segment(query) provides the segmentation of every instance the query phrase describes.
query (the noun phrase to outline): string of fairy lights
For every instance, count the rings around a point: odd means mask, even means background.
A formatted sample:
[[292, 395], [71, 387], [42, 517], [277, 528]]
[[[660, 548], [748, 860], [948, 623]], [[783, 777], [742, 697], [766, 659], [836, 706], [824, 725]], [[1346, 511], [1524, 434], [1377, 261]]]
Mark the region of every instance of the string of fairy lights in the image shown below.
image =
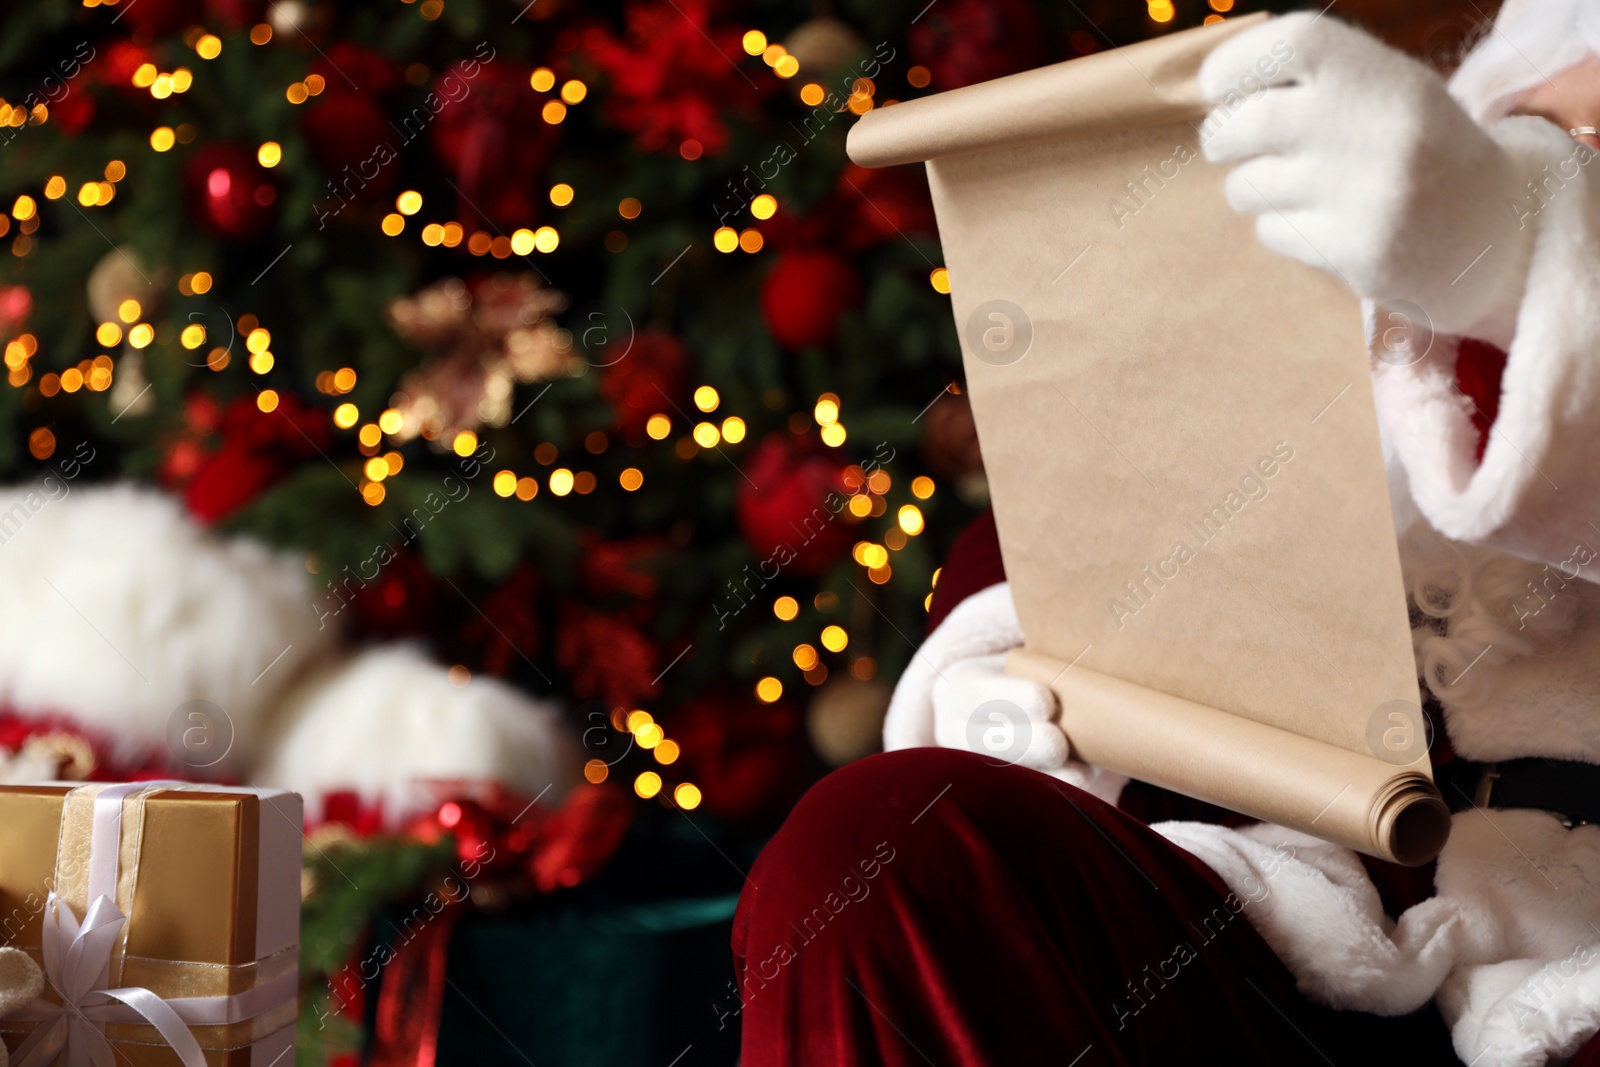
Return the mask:
[[[336, 430], [353, 434], [362, 461], [358, 492], [369, 507], [383, 503], [387, 483], [406, 468], [400, 448], [417, 436], [464, 458], [475, 453], [480, 442], [474, 430], [453, 430], [398, 395], [367, 421], [354, 401], [340, 401], [328, 415]], [[390, 238], [413, 231], [422, 244], [497, 259], [556, 251], [561, 240], [557, 227], [520, 228], [508, 235], [473, 231], [451, 218], [414, 224], [426, 205], [419, 190], [401, 191], [378, 226]], [[644, 424], [648, 439], [671, 444], [677, 458], [686, 462], [703, 451], [745, 442], [749, 429], [743, 416], [720, 411], [724, 401], [715, 387], [703, 383], [692, 394], [700, 419], [678, 419], [666, 412], [653, 413]], [[117, 361], [106, 351], [33, 379], [38, 337], [24, 332], [4, 345], [7, 382], [13, 388], [35, 387], [41, 396], [111, 389]], [[558, 446], [546, 441], [533, 449], [533, 462], [548, 473], [503, 468], [491, 477], [494, 494], [527, 503], [545, 492], [557, 498], [596, 492], [601, 481], [580, 462], [561, 465]], [[139, 350], [175, 342], [195, 352], [210, 342], [205, 325], [192, 321], [180, 328], [152, 321], [140, 299], [121, 299], [114, 318], [98, 323], [93, 337], [101, 348]], [[850, 555], [872, 584], [885, 585], [893, 575], [892, 555], [924, 531], [925, 519], [917, 503], [900, 504], [879, 540], [858, 540]], [[862, 521], [887, 516], [893, 479], [887, 471], [851, 465], [843, 473], [850, 516]], [[664, 769], [677, 761], [682, 751], [647, 710], [615, 708], [609, 721]], [[540, 66], [528, 78], [534, 93], [551, 94], [538, 109], [541, 122], [559, 124], [588, 97], [587, 85]], [[829, 677], [822, 653], [842, 654], [851, 644], [846, 627], [828, 623], [813, 639], [796, 640], [790, 657], [809, 685], [819, 686]], [[796, 436], [816, 430], [825, 446], [839, 448], [849, 439], [837, 394], [822, 393], [808, 413], [792, 413], [786, 425]], [[10, 252], [19, 259], [35, 252], [40, 203], [23, 193], [0, 218], [0, 239], [15, 231]], [[248, 312], [232, 324], [244, 343], [243, 362], [253, 376], [266, 376], [276, 365], [270, 330]], [[188, 92], [196, 82], [194, 70], [180, 65], [167, 72], [147, 61], [132, 72], [131, 83], [159, 101]], [[83, 209], [107, 206], [130, 171], [127, 162], [113, 158], [96, 178], [78, 183], [75, 200]], [[758, 29], [743, 34], [742, 47], [786, 81], [799, 75], [800, 61]], [[741, 230], [722, 225], [711, 234], [711, 246], [721, 253], [759, 253], [766, 241], [753, 224]], [[354, 367], [321, 370], [314, 379], [317, 392], [336, 399], [353, 391], [359, 377]], [[162, 154], [197, 138], [193, 124], [158, 125], [148, 137], [151, 151]], [[50, 120], [46, 104], [24, 109], [0, 99], [0, 127], [43, 124]], [[857, 115], [897, 101], [877, 99], [872, 79], [857, 78], [843, 107]], [[200, 61], [216, 60], [225, 46], [221, 38], [195, 27], [183, 37]], [[286, 87], [283, 99], [300, 107], [327, 87], [321, 75], [310, 74]], [[184, 273], [175, 284], [179, 295], [190, 299], [210, 292], [216, 280], [208, 270]], [[666, 795], [662, 773], [652, 768], [634, 776], [633, 791], [643, 799]], [[29, 453], [41, 461], [53, 454], [56, 438], [46, 425], [30, 433]], [[783, 680], [768, 673], [754, 684], [754, 697], [769, 705], [783, 698]], [[701, 789], [685, 780], [670, 789], [671, 801], [687, 811], [701, 804]], [[211, 347], [203, 365], [213, 373], [225, 373], [235, 362], [231, 344]], [[747, 206], [755, 223], [772, 219], [780, 209], [778, 198], [763, 192]], [[287, 158], [282, 143], [265, 140], [255, 151], [258, 164], [272, 170]], [[797, 623], [801, 604], [787, 594], [774, 599], [770, 609], [781, 623]], [[51, 175], [40, 190], [45, 201], [63, 199], [71, 186], [66, 175]], [[620, 490], [631, 493], [645, 485], [642, 468], [629, 465], [615, 477]], [[551, 185], [547, 197], [555, 208], [568, 208], [579, 194], [570, 183]], [[615, 209], [623, 224], [638, 219], [646, 208], [640, 198], [628, 196]], [[276, 411], [282, 400], [276, 388], [258, 387], [255, 406], [264, 413]], [[851, 676], [868, 682], [878, 669], [870, 656], [857, 656], [850, 663]], [[915, 501], [927, 501], [936, 491], [934, 480], [922, 474], [908, 486]], [[583, 442], [584, 452], [597, 457], [610, 446], [607, 434], [595, 430]], [[802, 102], [814, 106], [826, 97], [821, 85], [808, 81], [797, 92]], [[629, 244], [625, 231], [615, 228], [602, 240], [607, 251], [620, 254]], [[587, 781], [605, 781], [611, 766], [596, 758], [584, 766]], [[275, 35], [264, 22], [247, 34], [252, 45], [265, 47]], [[939, 293], [949, 293], [948, 271], [941, 266], [930, 273], [929, 284]], [[690, 138], [677, 146], [680, 157], [693, 163], [705, 149]], [[819, 612], [837, 608], [838, 595], [824, 591], [813, 598]], [[925, 67], [914, 67], [906, 78], [913, 87], [926, 87], [931, 77]], [[428, 68], [415, 63], [404, 72], [408, 83], [424, 84]], [[444, 11], [441, 0], [425, 0], [418, 13], [431, 20]], [[464, 685], [470, 674], [460, 664], [450, 670], [452, 681]], [[118, 0], [83, 0], [84, 7], [113, 6]], [[1214, 10], [1227, 11], [1233, 0], [1209, 0]], [[570, 334], [557, 335], [570, 348]]]

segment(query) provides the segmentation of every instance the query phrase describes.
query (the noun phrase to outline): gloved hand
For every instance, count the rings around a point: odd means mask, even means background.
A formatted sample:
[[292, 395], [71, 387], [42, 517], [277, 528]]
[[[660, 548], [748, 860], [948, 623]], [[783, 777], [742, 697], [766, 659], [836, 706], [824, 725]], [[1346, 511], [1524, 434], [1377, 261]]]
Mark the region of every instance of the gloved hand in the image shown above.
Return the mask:
[[1055, 723], [1056, 701], [1054, 694], [1040, 683], [1004, 674], [1005, 653], [967, 658], [948, 667], [933, 685], [934, 735], [939, 747], [963, 749], [990, 757], [995, 763], [1016, 764], [1042, 770], [1058, 769], [1068, 763], [1069, 747], [1066, 737]]
[[1540, 119], [1512, 118], [1481, 128], [1456, 104], [1435, 72], [1335, 18], [1302, 13], [1276, 18], [1224, 41], [1205, 61], [1198, 76], [1201, 90], [1216, 106], [1202, 128], [1202, 151], [1213, 162], [1238, 163], [1226, 179], [1226, 197], [1236, 210], [1257, 215], [1257, 235], [1268, 248], [1340, 275], [1360, 297], [1381, 301], [1403, 298], [1421, 306], [1436, 331], [1509, 341], [1528, 270], [1535, 228], [1511, 206], [1530, 197], [1526, 184], [1549, 162], [1571, 152], [1566, 134]]
[[1039, 683], [1004, 674], [1005, 653], [971, 657], [948, 666], [932, 687], [935, 742], [942, 747], [964, 749], [990, 758], [993, 762], [1030, 767], [1089, 792], [1114, 806], [1128, 777], [1071, 758], [1068, 740], [1057, 724], [1057, 701], [1052, 691]]

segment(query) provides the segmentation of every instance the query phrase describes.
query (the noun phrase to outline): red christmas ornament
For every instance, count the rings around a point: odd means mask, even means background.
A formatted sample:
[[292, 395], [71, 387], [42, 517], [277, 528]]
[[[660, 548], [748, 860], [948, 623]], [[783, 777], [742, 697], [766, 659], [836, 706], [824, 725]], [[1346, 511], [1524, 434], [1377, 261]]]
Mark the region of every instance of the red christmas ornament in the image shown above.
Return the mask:
[[415, 553], [404, 549], [383, 567], [377, 579], [362, 586], [356, 591], [350, 602], [357, 629], [364, 635], [391, 639], [425, 635], [435, 623], [436, 581]]
[[1046, 33], [1037, 12], [1029, 0], [947, 0], [926, 13], [908, 30], [908, 46], [913, 61], [930, 69], [933, 88], [943, 91], [993, 79], [1041, 65], [1045, 60]]
[[334, 206], [329, 198], [335, 198], [340, 202], [377, 197], [392, 189], [397, 179], [398, 161], [405, 141], [416, 135], [417, 120], [408, 116], [392, 127], [380, 99], [399, 85], [400, 77], [393, 63], [381, 52], [343, 41], [331, 44], [319, 54], [312, 70], [324, 79], [324, 92], [305, 107], [301, 126], [315, 159], [329, 176], [329, 187], [319, 201], [324, 212]]
[[259, 236], [271, 227], [276, 216], [277, 191], [266, 169], [257, 162], [254, 152], [241, 144], [219, 143], [200, 148], [190, 159], [184, 169], [185, 196], [198, 223], [215, 236], [226, 239], [243, 240]]
[[800, 736], [801, 717], [788, 704], [761, 705], [752, 698], [719, 691], [690, 703], [672, 718], [671, 735], [681, 743], [685, 775], [701, 788], [705, 808], [722, 819], [737, 824], [749, 824], [786, 811], [804, 790], [804, 741]]
[[118, 19], [123, 28], [144, 38], [169, 35], [190, 25], [201, 21], [201, 5], [198, 0], [139, 0], [119, 10]]
[[741, 480], [736, 505], [739, 526], [748, 545], [761, 562], [757, 567], [770, 579], [772, 569], [813, 576], [825, 572], [845, 554], [854, 538], [853, 522], [845, 503], [849, 495], [844, 479], [845, 464], [817, 447], [809, 447], [781, 435], [772, 435], [765, 440], [746, 465], [747, 479]]
[[560, 133], [560, 127], [535, 118], [541, 100], [529, 85], [528, 73], [503, 59], [491, 64], [472, 59], [458, 61], [436, 78], [429, 98], [433, 101], [399, 120], [406, 143], [430, 126], [434, 150], [449, 169], [460, 196], [456, 217], [476, 227], [482, 219], [491, 227], [505, 230], [533, 224], [541, 213], [537, 185], [529, 176], [542, 174]]
[[30, 289], [21, 285], [0, 286], [0, 334], [9, 337], [21, 328], [31, 313], [33, 304]]
[[860, 278], [848, 260], [835, 252], [817, 249], [791, 249], [780, 254], [764, 281], [760, 295], [762, 313], [769, 330], [781, 345], [793, 349], [829, 344], [835, 339], [839, 316], [860, 299]]
[[491, 872], [507, 868], [516, 860], [515, 854], [503, 846], [504, 829], [490, 812], [474, 801], [465, 799], [445, 801], [435, 812], [434, 818], [440, 828], [455, 838], [457, 862], [463, 864], [477, 864]]
[[398, 172], [397, 136], [382, 109], [368, 93], [335, 86], [344, 84], [328, 80], [325, 93], [305, 110], [301, 126], [314, 158], [328, 176], [328, 188], [318, 202], [325, 213], [341, 202], [379, 197], [393, 188]]

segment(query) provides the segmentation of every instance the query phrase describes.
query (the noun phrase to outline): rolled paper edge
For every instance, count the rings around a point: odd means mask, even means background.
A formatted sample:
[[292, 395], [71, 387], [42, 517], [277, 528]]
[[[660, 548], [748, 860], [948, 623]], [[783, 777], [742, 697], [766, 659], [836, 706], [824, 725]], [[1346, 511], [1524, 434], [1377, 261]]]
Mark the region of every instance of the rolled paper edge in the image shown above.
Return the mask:
[[1267, 18], [1262, 12], [1216, 24], [1195, 28], [870, 111], [854, 123], [847, 136], [846, 152], [853, 163], [870, 168], [917, 162], [990, 148], [1005, 143], [1110, 132], [1203, 115], [1208, 110], [1194, 79], [1203, 58], [1225, 38]]
[[1394, 862], [1407, 867], [1421, 866], [1436, 858], [1443, 849], [1451, 830], [1451, 813], [1438, 788], [1432, 781], [1420, 775], [1399, 782], [1399, 788], [1390, 796], [1377, 799], [1374, 804], [1374, 819], [1378, 828], [1376, 838], [1383, 843]]
[[[1373, 756], [1356, 752], [1023, 649], [1015, 649], [1007, 656], [1006, 673], [1043, 683], [1055, 693], [1060, 707], [1058, 722], [1076, 758], [1256, 818], [1297, 830], [1403, 866], [1419, 866], [1439, 854], [1450, 831], [1449, 812], [1432, 780], [1415, 766], [1399, 767]], [[1106, 714], [1110, 704], [1127, 708], [1127, 714]]]

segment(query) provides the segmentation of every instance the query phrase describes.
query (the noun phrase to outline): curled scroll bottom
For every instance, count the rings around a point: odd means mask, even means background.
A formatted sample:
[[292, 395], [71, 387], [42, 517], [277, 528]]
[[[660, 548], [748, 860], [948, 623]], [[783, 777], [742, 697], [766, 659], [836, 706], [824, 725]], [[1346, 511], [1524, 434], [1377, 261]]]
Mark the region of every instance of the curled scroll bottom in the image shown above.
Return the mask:
[[1431, 777], [1415, 768], [1428, 766], [1425, 757], [1410, 769], [1083, 668], [1018, 648], [1008, 655], [1006, 672], [1044, 684], [1056, 694], [1060, 710], [1058, 722], [1078, 759], [1254, 817], [1291, 827], [1374, 856], [1408, 866], [1419, 866], [1438, 856], [1450, 832], [1450, 813]]

